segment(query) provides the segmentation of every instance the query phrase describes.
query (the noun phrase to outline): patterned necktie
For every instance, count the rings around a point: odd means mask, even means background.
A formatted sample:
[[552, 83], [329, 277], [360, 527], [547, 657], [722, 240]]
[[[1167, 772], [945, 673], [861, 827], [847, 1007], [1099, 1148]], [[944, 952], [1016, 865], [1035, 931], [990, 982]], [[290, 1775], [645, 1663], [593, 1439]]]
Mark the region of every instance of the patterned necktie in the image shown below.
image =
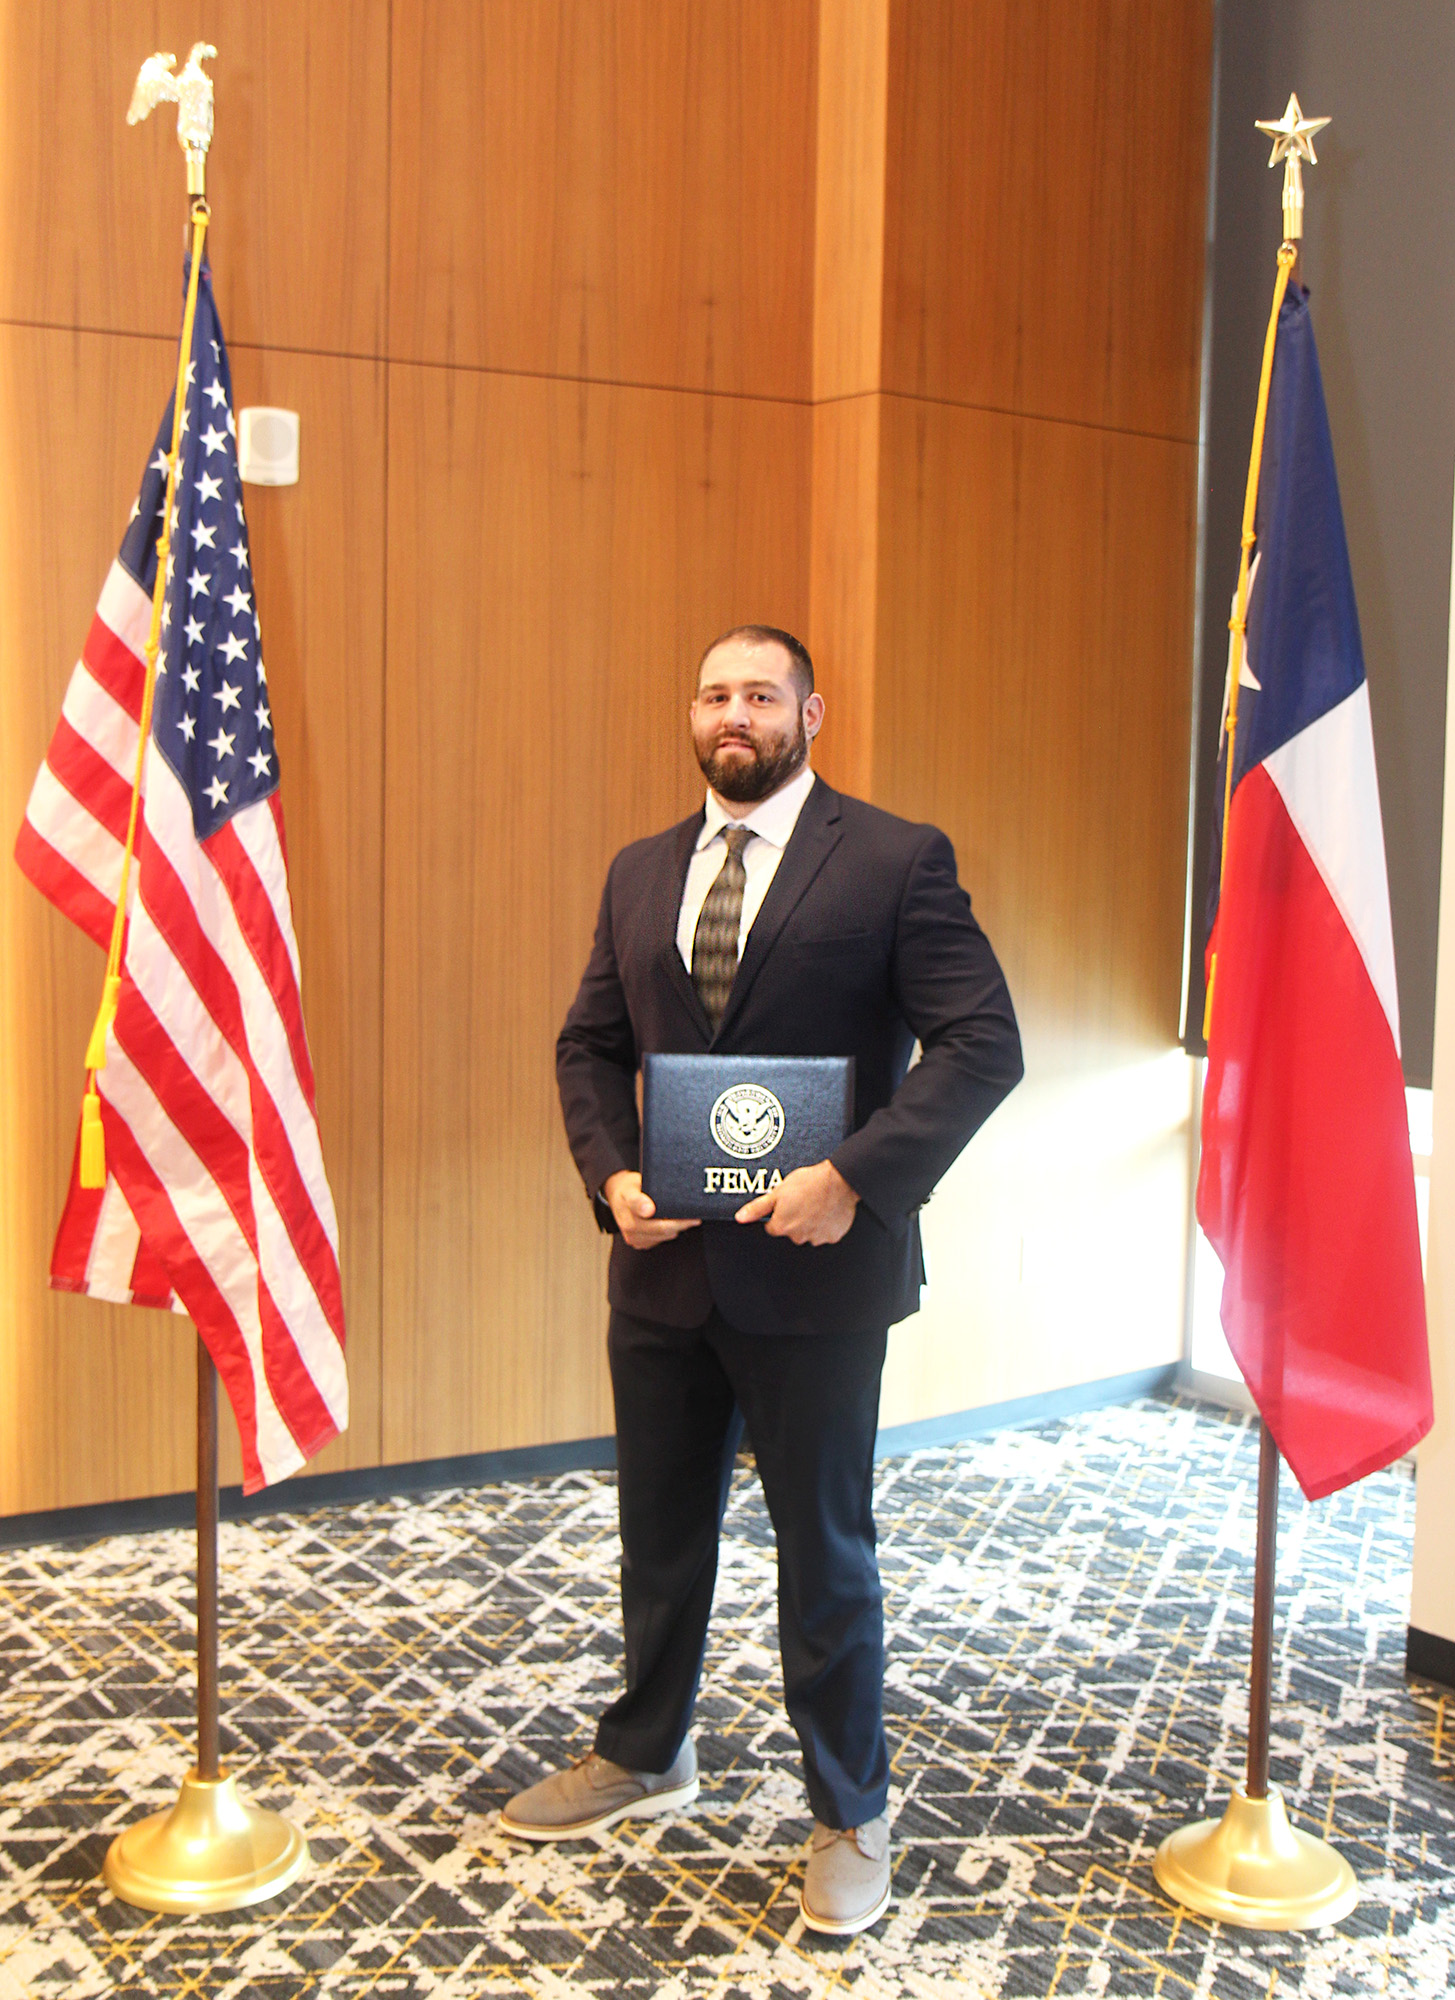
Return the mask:
[[746, 876], [742, 855], [751, 830], [733, 826], [723, 831], [728, 854], [704, 901], [695, 932], [692, 955], [692, 979], [715, 1032], [725, 1011], [738, 965], [738, 940]]

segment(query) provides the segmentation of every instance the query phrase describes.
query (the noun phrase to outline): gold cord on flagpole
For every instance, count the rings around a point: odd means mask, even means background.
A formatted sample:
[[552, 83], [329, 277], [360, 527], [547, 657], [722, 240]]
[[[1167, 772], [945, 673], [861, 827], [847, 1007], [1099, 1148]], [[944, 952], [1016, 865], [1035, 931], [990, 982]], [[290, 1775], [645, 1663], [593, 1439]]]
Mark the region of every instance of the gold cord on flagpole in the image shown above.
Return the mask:
[[[1226, 747], [1219, 875], [1219, 899], [1225, 878], [1240, 686], [1245, 655], [1251, 552], [1256, 540], [1256, 510], [1267, 413], [1279, 315], [1298, 250], [1287, 239], [1279, 248], [1273, 300], [1264, 345], [1242, 522], [1239, 570], [1233, 612], [1229, 622], [1232, 636], [1227, 702]], [[1203, 1030], [1205, 1041], [1210, 1032], [1217, 959], [1215, 950], [1210, 963], [1206, 991]]]
[[[1268, 166], [1285, 165], [1282, 199], [1284, 240], [1278, 253], [1278, 273], [1264, 349], [1243, 517], [1238, 587], [1230, 628], [1233, 636], [1227, 709], [1227, 741], [1219, 877], [1220, 900], [1226, 866], [1239, 693], [1246, 646], [1246, 624], [1251, 549], [1255, 540], [1256, 508], [1266, 414], [1279, 313], [1303, 233], [1304, 197], [1301, 161], [1318, 164], [1312, 139], [1332, 121], [1327, 117], [1306, 118], [1295, 93], [1291, 93], [1284, 113], [1279, 120], [1256, 120], [1254, 126], [1274, 140]], [[1209, 964], [1203, 1023], [1204, 1041], [1210, 1034], [1217, 963], [1215, 950]]]
[[101, 1001], [86, 1049], [87, 1086], [83, 1102], [80, 1178], [82, 1188], [103, 1189], [106, 1178], [104, 1139], [96, 1074], [106, 1063], [106, 1039], [117, 1008], [129, 886], [149, 738], [164, 606], [168, 582], [172, 522], [180, 465], [180, 448], [202, 255], [210, 214], [206, 198], [198, 195], [191, 200], [191, 260], [174, 399], [173, 426], [153, 594], [151, 624], [145, 648], [145, 665], [137, 750], [119, 884]]

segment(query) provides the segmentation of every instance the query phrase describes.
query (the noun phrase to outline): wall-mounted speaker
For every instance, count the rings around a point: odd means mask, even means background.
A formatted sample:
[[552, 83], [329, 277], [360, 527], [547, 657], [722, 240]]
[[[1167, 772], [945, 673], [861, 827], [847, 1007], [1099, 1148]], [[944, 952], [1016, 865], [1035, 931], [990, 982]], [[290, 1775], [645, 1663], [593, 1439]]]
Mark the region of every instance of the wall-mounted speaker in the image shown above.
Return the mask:
[[299, 478], [299, 448], [300, 420], [298, 412], [267, 406], [252, 406], [238, 412], [239, 471], [243, 481], [260, 485], [279, 486], [297, 483]]

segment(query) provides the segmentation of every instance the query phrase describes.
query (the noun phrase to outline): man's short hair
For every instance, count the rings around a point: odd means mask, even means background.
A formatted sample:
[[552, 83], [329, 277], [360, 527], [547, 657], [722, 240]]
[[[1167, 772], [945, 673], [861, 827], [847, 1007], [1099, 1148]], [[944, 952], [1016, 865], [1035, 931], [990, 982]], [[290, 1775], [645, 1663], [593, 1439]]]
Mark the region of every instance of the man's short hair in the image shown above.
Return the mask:
[[766, 625], [749, 623], [737, 626], [719, 635], [704, 650], [698, 662], [696, 681], [700, 682], [703, 664], [714, 649], [733, 640], [740, 640], [752, 645], [774, 644], [782, 648], [789, 656], [791, 677], [797, 689], [800, 705], [814, 692], [815, 684], [813, 663], [806, 647], [798, 638], [784, 630]]

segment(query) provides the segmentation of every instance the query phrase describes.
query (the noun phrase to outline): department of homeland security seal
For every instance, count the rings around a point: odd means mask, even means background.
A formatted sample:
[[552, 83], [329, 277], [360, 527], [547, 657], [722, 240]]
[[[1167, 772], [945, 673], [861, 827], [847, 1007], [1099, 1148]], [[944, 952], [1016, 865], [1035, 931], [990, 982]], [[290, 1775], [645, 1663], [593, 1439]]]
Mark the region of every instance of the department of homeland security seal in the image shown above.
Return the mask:
[[723, 1151], [740, 1158], [758, 1158], [772, 1151], [781, 1141], [785, 1127], [785, 1114], [781, 1102], [770, 1089], [751, 1083], [739, 1083], [722, 1092], [713, 1105], [710, 1115], [710, 1126], [715, 1142]]

